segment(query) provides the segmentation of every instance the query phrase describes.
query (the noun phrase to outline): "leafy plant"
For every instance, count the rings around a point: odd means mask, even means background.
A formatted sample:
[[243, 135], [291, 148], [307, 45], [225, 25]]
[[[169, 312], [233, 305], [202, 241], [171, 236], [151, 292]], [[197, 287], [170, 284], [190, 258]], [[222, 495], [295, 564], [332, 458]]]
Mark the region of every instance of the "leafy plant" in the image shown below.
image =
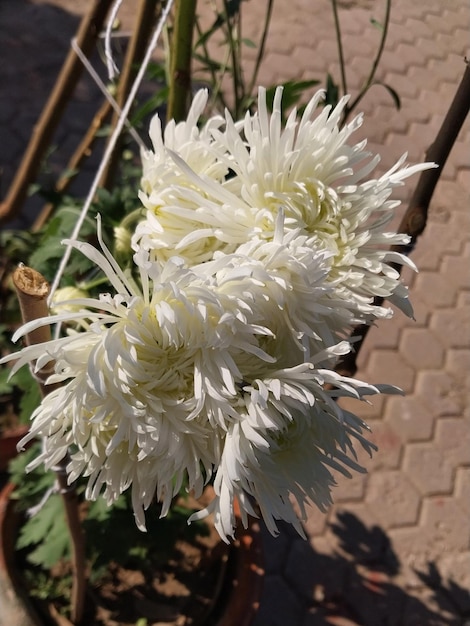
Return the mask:
[[[152, 567], [160, 565], [168, 559], [174, 549], [177, 539], [183, 536], [190, 541], [195, 541], [197, 537], [207, 536], [209, 531], [206, 522], [199, 521], [188, 526], [188, 518], [195, 510], [181, 504], [173, 506], [166, 518], [160, 519], [157, 510], [153, 510], [147, 521], [147, 533], [143, 533], [136, 528], [130, 497], [127, 493], [120, 497], [112, 507], [107, 506], [103, 498], [89, 503], [83, 500], [84, 485], [78, 482], [77, 489], [84, 517], [83, 528], [87, 538], [86, 547], [90, 571], [90, 582], [95, 583], [105, 575], [111, 562], [123, 566], [150, 572]], [[34, 596], [41, 598], [55, 590], [53, 595], [63, 593], [49, 581], [51, 569], [59, 563], [68, 561], [71, 555], [69, 533], [63, 509], [62, 497], [54, 488], [54, 474], [41, 466], [26, 474], [26, 467], [40, 452], [40, 443], [37, 442], [10, 463], [11, 480], [16, 486], [13, 496], [18, 508], [27, 518], [21, 527], [16, 546], [22, 552], [28, 571], [27, 580]]]

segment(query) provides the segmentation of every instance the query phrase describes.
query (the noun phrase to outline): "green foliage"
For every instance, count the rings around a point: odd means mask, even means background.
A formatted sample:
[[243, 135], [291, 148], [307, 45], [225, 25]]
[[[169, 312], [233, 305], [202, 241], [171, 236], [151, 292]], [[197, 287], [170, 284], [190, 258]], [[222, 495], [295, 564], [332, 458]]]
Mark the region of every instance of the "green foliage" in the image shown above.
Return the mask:
[[62, 498], [58, 493], [52, 493], [47, 499], [38, 512], [27, 520], [22, 526], [17, 543], [17, 549], [32, 548], [28, 553], [27, 560], [34, 565], [49, 569], [63, 559], [70, 558], [70, 547], [69, 534], [65, 518]]
[[[283, 88], [283, 96], [282, 101], [283, 109], [282, 116], [284, 124], [286, 120], [286, 112], [293, 107], [298, 106], [306, 91], [312, 87], [319, 84], [319, 80], [306, 80], [304, 81], [287, 81], [280, 84]], [[272, 111], [275, 93], [278, 86], [273, 86], [266, 90], [266, 101], [268, 109]], [[298, 113], [301, 114], [306, 105], [302, 105], [299, 109]]]
[[11, 394], [19, 397], [19, 403], [17, 408], [17, 412], [20, 423], [28, 423], [32, 413], [41, 400], [41, 396], [38, 384], [34, 379], [28, 366], [22, 366], [14, 375], [10, 376], [10, 370], [7, 368], [0, 370], [0, 395], [7, 394]]
[[330, 73], [327, 74], [326, 84], [325, 105], [330, 105], [334, 107], [338, 104], [340, 96], [339, 87], [337, 83], [336, 84], [334, 80]]
[[[161, 563], [168, 559], [178, 538], [183, 536], [190, 540], [209, 534], [206, 522], [196, 522], [188, 526], [187, 521], [193, 510], [185, 506], [173, 506], [166, 518], [159, 518], [157, 504], [147, 513], [147, 533], [142, 532], [136, 527], [129, 490], [127, 491], [110, 508], [102, 497], [93, 502], [86, 503], [86, 518], [82, 524], [87, 538], [86, 547], [91, 569], [91, 579], [95, 581], [101, 578], [110, 562], [145, 570], [152, 563]], [[54, 473], [40, 466], [29, 473], [25, 472], [27, 466], [40, 452], [40, 444], [36, 443], [11, 462], [9, 468], [12, 482], [17, 486], [13, 496], [17, 502], [17, 507], [24, 512], [37, 506], [34, 516], [27, 518], [21, 529], [16, 548], [24, 550], [26, 561], [47, 571], [59, 561], [70, 557], [69, 537], [61, 495], [52, 492], [55, 480]], [[86, 482], [82, 480], [77, 486], [77, 494], [82, 500]]]
[[[11, 462], [9, 467], [11, 480], [16, 486], [13, 497], [17, 502], [17, 508], [26, 514], [26, 519], [21, 528], [17, 543], [17, 549], [27, 549], [27, 559], [29, 563], [46, 569], [50, 568], [63, 558], [68, 558], [70, 554], [69, 534], [65, 519], [61, 495], [52, 492], [43, 503], [43, 499], [53, 489], [54, 481], [54, 472], [47, 471], [41, 466], [26, 474], [26, 467], [40, 452], [40, 443], [35, 443], [26, 451], [19, 455]], [[31, 518], [24, 512], [39, 505], [38, 510]]]
[[26, 467], [31, 462], [40, 454], [41, 446], [40, 442], [36, 442], [25, 451], [21, 453], [9, 463], [9, 468], [10, 480], [16, 487], [13, 497], [17, 502], [17, 508], [23, 512], [30, 508], [37, 505], [41, 500], [46, 492], [53, 486], [55, 478], [53, 472], [45, 470], [42, 465], [29, 473], [26, 473]]
[[84, 525], [87, 538], [87, 550], [92, 566], [92, 577], [96, 579], [102, 575], [108, 563], [112, 561], [127, 567], [133, 567], [145, 570], [152, 563], [161, 563], [167, 560], [174, 548], [176, 540], [183, 535], [189, 540], [209, 534], [205, 522], [196, 522], [188, 526], [187, 520], [194, 511], [185, 507], [173, 506], [165, 518], [159, 518], [157, 504], [148, 511], [146, 520], [147, 532], [143, 534], [136, 526], [129, 492], [125, 492], [112, 507], [108, 507], [102, 497], [91, 503]]
[[70, 598], [72, 585], [72, 577], [70, 574], [57, 577], [51, 577], [49, 572], [36, 568], [33, 569], [25, 568], [23, 574], [30, 596], [52, 603], [56, 601], [64, 602], [68, 602]]

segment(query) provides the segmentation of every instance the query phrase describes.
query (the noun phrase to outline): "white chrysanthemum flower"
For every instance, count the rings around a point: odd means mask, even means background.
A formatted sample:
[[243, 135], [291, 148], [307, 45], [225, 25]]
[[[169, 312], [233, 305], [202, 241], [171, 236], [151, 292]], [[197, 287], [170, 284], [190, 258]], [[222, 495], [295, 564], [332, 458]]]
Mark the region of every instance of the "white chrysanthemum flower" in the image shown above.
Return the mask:
[[[282, 88], [277, 89], [271, 115], [267, 110], [265, 89], [259, 90], [258, 111], [254, 114], [247, 113], [244, 121], [234, 122], [227, 111], [225, 128], [221, 128], [219, 119], [210, 128], [210, 136], [205, 144], [217, 165], [218, 177], [192, 167], [180, 150], [168, 151], [166, 155], [171, 168], [179, 169], [184, 184], [172, 183], [166, 190], [164, 180], [153, 188], [153, 193], [161, 197], [167, 192], [170, 199], [142, 222], [134, 239], [134, 249], [144, 248], [151, 258], [159, 257], [165, 248], [165, 255], [171, 255], [171, 247], [190, 264], [209, 259], [218, 249], [228, 254], [254, 237], [270, 240], [274, 238], [279, 210], [285, 214], [284, 227], [315, 239], [315, 246], [333, 254], [328, 280], [334, 287], [334, 296], [355, 305], [357, 319], [366, 322], [391, 315], [390, 308], [373, 306], [374, 296], [383, 296], [411, 315], [407, 292], [391, 263], [414, 265], [405, 256], [389, 250], [390, 246], [409, 243], [409, 236], [386, 231], [399, 202], [391, 199], [391, 193], [409, 176], [433, 166], [425, 163], [409, 167], [405, 165], [406, 154], [387, 172], [377, 179], [367, 179], [380, 159], [365, 151], [366, 141], [355, 144], [348, 143], [350, 137], [362, 124], [360, 115], [341, 129], [339, 124], [348, 97], [343, 98], [335, 109], [327, 106], [315, 117], [316, 110], [323, 96], [321, 91], [313, 97], [299, 121], [294, 109], [283, 128], [281, 121]], [[231, 174], [221, 180], [222, 163]]]
[[[278, 234], [274, 240], [254, 239], [238, 247], [236, 253], [229, 255], [219, 252], [214, 255], [214, 260], [194, 267], [196, 273], [210, 277], [217, 292], [228, 297], [241, 297], [250, 309], [249, 318], [253, 323], [268, 327], [272, 334], [259, 339], [263, 349], [276, 359], [277, 367], [289, 367], [310, 359], [310, 354], [314, 354], [344, 339], [355, 322], [354, 307], [342, 299], [335, 299], [333, 286], [327, 282], [332, 254], [326, 251], [316, 249], [310, 238], [297, 235], [295, 231], [283, 233], [281, 218]], [[265, 370], [265, 363], [250, 359], [249, 355], [241, 369], [252, 378], [260, 374], [252, 368], [261, 366]]]
[[55, 371], [49, 382], [64, 382], [63, 386], [49, 394], [33, 414], [31, 430], [23, 443], [38, 435], [44, 439], [43, 453], [34, 461], [34, 466], [44, 462], [49, 469], [65, 456], [71, 446], [71, 461], [67, 468], [70, 481], [81, 475], [88, 476], [87, 498], [95, 499], [102, 489], [109, 504], [131, 485], [134, 510], [140, 527], [144, 525], [143, 511], [155, 497], [162, 501], [164, 515], [186, 478], [189, 488], [200, 494], [205, 480], [218, 463], [221, 440], [231, 421], [237, 418], [236, 401], [243, 378], [231, 353], [251, 354], [254, 359], [274, 361], [258, 347], [258, 336], [270, 331], [249, 322], [234, 297], [220, 296], [206, 286], [200, 278], [175, 259], [162, 268], [149, 267], [150, 279], [142, 273], [143, 289], [138, 288], [117, 266], [99, 236], [105, 255], [85, 243], [73, 244], [103, 269], [118, 294], [72, 301], [68, 303], [82, 309], [27, 323], [16, 335], [15, 339], [42, 325], [58, 322], [78, 322], [84, 330], [43, 344], [28, 347], [6, 359], [18, 359], [14, 370], [36, 359], [38, 369], [53, 359]]
[[[282, 214], [274, 240], [256, 239], [238, 247], [237, 254], [216, 254], [213, 261], [188, 268], [178, 256], [163, 264], [150, 262], [144, 253], [139, 261], [141, 286], [122, 271], [105, 246], [98, 227], [98, 238], [103, 254], [87, 243], [71, 243], [103, 270], [116, 294], [64, 302], [72, 308], [57, 315], [27, 323], [16, 334], [14, 340], [43, 325], [58, 322], [74, 323], [82, 331], [70, 330], [67, 336], [29, 347], [3, 360], [16, 360], [13, 371], [32, 361], [38, 370], [54, 360], [54, 373], [47, 382], [64, 384], [47, 395], [32, 416], [32, 427], [22, 444], [37, 436], [43, 439], [43, 450], [30, 467], [44, 463], [48, 469], [70, 455], [67, 471], [70, 482], [81, 476], [88, 478], [86, 497], [95, 500], [102, 492], [109, 505], [126, 489], [130, 489], [138, 527], [145, 529], [145, 511], [155, 498], [161, 502], [164, 516], [184, 482], [198, 497], [209, 477], [215, 473], [213, 502], [197, 518], [214, 511], [218, 533], [225, 540], [234, 533], [233, 499], [238, 498], [243, 515], [256, 515], [255, 502], [273, 535], [277, 532], [276, 520], [286, 520], [303, 533], [290, 497], [296, 501], [303, 520], [307, 499], [323, 509], [331, 502], [332, 467], [348, 475], [349, 469], [361, 470], [354, 459], [354, 439], [370, 452], [374, 448], [360, 434], [366, 426], [353, 415], [340, 409], [334, 400], [337, 396], [365, 396], [383, 389], [336, 375], [328, 365], [351, 349], [349, 342], [341, 342], [320, 351], [318, 346], [336, 341], [351, 313], [339, 303], [337, 312], [331, 312], [330, 287], [324, 287], [332, 253], [312, 249], [309, 238], [294, 231], [284, 233]], [[326, 321], [337, 320], [338, 328], [330, 328]]]
[[[341, 409], [335, 401], [335, 397], [346, 396], [359, 398], [384, 391], [397, 392], [396, 388], [375, 387], [352, 379], [341, 377], [330, 370], [316, 369], [313, 363], [305, 363], [293, 368], [274, 371], [263, 379], [255, 380], [252, 385], [244, 387], [243, 418], [231, 424], [224, 440], [222, 456], [214, 481], [215, 498], [206, 509], [194, 515], [192, 519], [200, 519], [210, 512], [214, 514], [216, 527], [222, 538], [226, 541], [235, 534], [234, 498], [238, 499], [245, 525], [247, 515], [257, 515], [257, 507], [270, 532], [274, 535], [278, 532], [276, 521], [282, 520], [291, 523], [303, 537], [301, 522], [307, 519], [306, 503], [314, 503], [324, 512], [332, 502], [331, 490], [335, 483], [331, 468], [351, 478], [350, 470], [366, 471], [357, 463], [353, 443], [359, 443], [370, 455], [376, 447], [363, 437], [362, 432], [368, 427], [353, 414]], [[318, 355], [323, 359], [349, 349], [348, 345], [340, 344], [328, 355]], [[324, 391], [324, 384], [334, 385], [336, 391]]]
[[[139, 196], [146, 210], [146, 217], [137, 227], [133, 239], [135, 249], [141, 248], [152, 251], [151, 257], [162, 261], [174, 256], [177, 245], [182, 249], [177, 253], [184, 256], [185, 245], [180, 243], [191, 235], [192, 231], [201, 227], [196, 215], [198, 208], [192, 200], [192, 194], [206, 194], [178, 165], [172, 155], [177, 154], [193, 172], [202, 177], [222, 183], [228, 172], [227, 164], [218, 158], [213, 149], [212, 131], [224, 123], [223, 117], [212, 117], [200, 130], [197, 125], [206, 105], [208, 96], [207, 90], [201, 90], [196, 94], [186, 120], [176, 124], [172, 119], [162, 133], [161, 120], [157, 114], [151, 121], [149, 133], [154, 151], [147, 151], [142, 154], [143, 171]], [[193, 262], [199, 262], [211, 257], [212, 251], [220, 246], [220, 241], [206, 228], [204, 240], [200, 238], [197, 247], [193, 244], [189, 253]], [[185, 212], [186, 219], [180, 220], [176, 217], [181, 211]]]
[[228, 114], [225, 132], [214, 131], [215, 138], [230, 156], [229, 165], [234, 174], [225, 184], [226, 190], [243, 199], [253, 210], [253, 218], [260, 237], [271, 239], [274, 235], [277, 214], [282, 209], [285, 215], [285, 227], [297, 229], [317, 239], [317, 246], [333, 253], [334, 257], [328, 279], [335, 287], [335, 296], [355, 303], [358, 314], [367, 320], [374, 316], [390, 315], [386, 309], [372, 306], [374, 296], [386, 297], [411, 315], [406, 291], [399, 281], [399, 274], [390, 265], [391, 261], [415, 267], [404, 255], [390, 252], [389, 246], [409, 243], [409, 236], [386, 231], [386, 227], [393, 217], [399, 202], [390, 199], [393, 190], [409, 176], [432, 166], [426, 163], [409, 167], [405, 165], [406, 154], [387, 172], [377, 179], [367, 179], [380, 160], [365, 151], [366, 141], [355, 144], [348, 144], [349, 137], [363, 124], [361, 114], [342, 128], [338, 125], [349, 97], [344, 97], [334, 109], [326, 105], [318, 116], [313, 116], [323, 95], [321, 91], [312, 98], [298, 122], [295, 110], [289, 115], [284, 129], [281, 123], [282, 88], [278, 88], [275, 95], [272, 115], [268, 115], [265, 90], [260, 88], [257, 114], [247, 114], [243, 122], [235, 124]]

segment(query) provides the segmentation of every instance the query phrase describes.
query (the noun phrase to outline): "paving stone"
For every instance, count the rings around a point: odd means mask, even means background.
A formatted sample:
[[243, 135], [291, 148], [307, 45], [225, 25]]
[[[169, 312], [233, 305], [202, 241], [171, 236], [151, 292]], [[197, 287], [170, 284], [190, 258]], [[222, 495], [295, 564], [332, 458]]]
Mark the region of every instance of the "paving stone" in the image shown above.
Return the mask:
[[425, 590], [417, 597], [412, 596], [408, 598], [404, 608], [402, 619], [399, 626], [423, 626], [426, 624], [435, 624], [438, 626], [462, 626], [462, 621], [460, 616], [456, 615], [453, 605], [447, 597], [442, 593], [431, 590]]
[[[314, 537], [318, 535], [321, 535], [324, 531], [327, 520], [327, 514], [321, 511], [315, 506], [308, 506], [307, 504], [308, 518], [303, 524], [306, 533], [308, 537]], [[335, 499], [335, 488], [333, 491], [333, 499]]]
[[414, 384], [415, 373], [413, 368], [409, 366], [402, 356], [398, 353], [390, 350], [375, 350], [371, 355], [368, 364], [368, 370], [374, 373], [374, 382], [381, 382], [394, 385], [406, 392], [412, 391]]
[[389, 399], [387, 403], [384, 419], [391, 424], [404, 442], [427, 441], [431, 439], [433, 432], [435, 419], [432, 410], [426, 406], [414, 395], [412, 396], [394, 396]]
[[406, 448], [403, 464], [403, 468], [412, 482], [419, 490], [421, 494], [426, 496], [440, 494], [450, 494], [453, 490], [453, 463], [448, 461], [444, 455], [442, 450], [437, 448], [433, 442], [423, 443], [409, 444]]
[[423, 499], [420, 524], [431, 530], [432, 534], [433, 551], [443, 555], [450, 552], [458, 553], [469, 549], [470, 526], [470, 520], [463, 510], [453, 498], [448, 496], [436, 496]]
[[402, 439], [393, 425], [383, 420], [368, 421], [371, 432], [366, 438], [376, 445], [378, 449], [373, 455], [371, 460], [365, 451], [359, 450], [359, 460], [370, 473], [380, 470], [386, 470], [399, 468], [402, 450]]
[[464, 465], [470, 465], [470, 422], [458, 416], [457, 418], [443, 419], [437, 421], [436, 430], [434, 439], [436, 448], [449, 458], [455, 466]]
[[374, 572], [373, 584], [367, 576], [361, 576], [359, 571], [357, 576], [353, 578], [349, 585], [344, 592], [346, 599], [347, 605], [352, 607], [355, 615], [357, 615], [358, 623], [362, 626], [375, 626], [378, 624], [400, 624], [406, 599], [405, 595], [401, 589], [395, 585], [390, 583], [383, 574]]
[[349, 566], [348, 562], [337, 555], [331, 554], [319, 554], [313, 551], [305, 555], [305, 545], [302, 539], [294, 542], [289, 553], [284, 575], [290, 587], [295, 590], [307, 602], [312, 602], [320, 587], [324, 593], [325, 598], [334, 597], [341, 593], [345, 583], [346, 572]]
[[406, 328], [402, 331], [399, 347], [401, 353], [413, 368], [422, 370], [429, 369], [437, 369], [441, 367], [444, 361], [444, 349], [442, 344], [428, 329], [410, 328]]
[[445, 340], [448, 346], [455, 349], [460, 348], [470, 348], [470, 334], [464, 330], [469, 328], [470, 320], [470, 302], [467, 303], [467, 298], [461, 293], [456, 299], [456, 306], [451, 308], [444, 309], [434, 312], [431, 319], [430, 326], [437, 337]]
[[396, 559], [387, 535], [381, 527], [379, 520], [373, 509], [363, 503], [350, 503], [346, 506], [336, 505], [333, 509], [329, 522], [326, 535], [334, 552], [350, 562], [352, 566], [382, 567], [390, 574], [396, 573]]
[[449, 276], [442, 273], [437, 274], [433, 272], [428, 272], [424, 271], [419, 274], [416, 281], [416, 289], [422, 293], [426, 303], [428, 304], [429, 309], [454, 307], [457, 299], [457, 294], [456, 287], [453, 282], [449, 280]]
[[[367, 480], [367, 475], [356, 472], [353, 473], [352, 478], [348, 478], [337, 472], [332, 472], [337, 484], [333, 487], [332, 492], [333, 501], [339, 504], [343, 502], [349, 502], [360, 501], [363, 497]], [[368, 469], [367, 464], [368, 466], [369, 457], [367, 457], [367, 461], [361, 464]]]
[[365, 500], [368, 505], [374, 508], [374, 511], [385, 529], [417, 523], [419, 511], [420, 496], [418, 491], [402, 472], [397, 471], [379, 471], [369, 476], [368, 485]]
[[456, 554], [445, 556], [440, 560], [439, 571], [448, 594], [452, 600], [453, 604], [458, 607], [462, 615], [466, 615], [470, 614], [470, 550]]
[[[303, 618], [304, 609], [293, 591], [289, 588], [284, 580], [279, 576], [269, 575], [265, 577], [260, 607], [254, 619], [252, 626], [285, 626], [288, 624], [300, 624]], [[263, 601], [265, 597], [269, 601]]]
[[466, 515], [470, 518], [470, 468], [465, 467], [461, 467], [456, 470], [454, 495], [457, 502], [464, 511]]
[[[380, 419], [384, 411], [384, 405], [386, 401], [386, 396], [383, 394], [371, 396], [367, 401], [359, 401], [353, 398], [342, 398], [339, 403], [341, 407], [357, 415], [367, 423]], [[359, 380], [369, 379], [369, 375], [362, 369], [359, 369], [356, 378]], [[380, 381], [372, 381], [372, 383], [377, 383]]]
[[416, 384], [416, 392], [423, 403], [438, 417], [461, 415], [461, 401], [456, 391], [455, 385], [453, 377], [440, 370], [431, 370], [418, 372]]
[[458, 255], [448, 255], [444, 256], [441, 265], [441, 272], [448, 277], [452, 276], [452, 282], [454, 285], [454, 289], [459, 290], [470, 290], [470, 265], [461, 258], [465, 254], [462, 252]]

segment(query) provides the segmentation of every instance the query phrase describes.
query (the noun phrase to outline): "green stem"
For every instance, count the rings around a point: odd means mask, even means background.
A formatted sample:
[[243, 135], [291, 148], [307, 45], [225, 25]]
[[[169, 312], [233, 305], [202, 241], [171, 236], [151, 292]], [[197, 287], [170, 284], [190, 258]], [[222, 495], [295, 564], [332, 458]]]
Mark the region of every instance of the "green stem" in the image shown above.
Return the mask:
[[[204, 40], [201, 44], [205, 61], [211, 76], [212, 88], [211, 100], [214, 104], [218, 99], [223, 109], [227, 108], [227, 104], [221, 89], [222, 79], [227, 67], [228, 59], [224, 63], [220, 78], [217, 78], [217, 73], [215, 70], [210, 57], [206, 42]], [[203, 32], [197, 17], [195, 25], [198, 35], [201, 39]]]
[[227, 28], [227, 35], [232, 61], [232, 75], [234, 99], [235, 99], [234, 108], [235, 118], [238, 118], [239, 103], [241, 99], [239, 94], [240, 88], [238, 61], [237, 47], [239, 43], [233, 36], [233, 29], [228, 10], [228, 4], [227, 0], [224, 0], [224, 11]]
[[265, 47], [271, 19], [274, 2], [274, 0], [269, 0], [268, 5], [266, 11], [264, 24], [261, 38], [257, 56], [251, 82], [249, 88], [247, 92], [248, 96], [251, 96], [256, 83], [262, 60], [264, 56]]
[[235, 26], [236, 34], [236, 57], [237, 67], [240, 89], [239, 98], [236, 111], [236, 118], [238, 119], [243, 115], [246, 95], [246, 86], [243, 73], [242, 52], [242, 31], [241, 8], [241, 4], [236, 17], [236, 28]]
[[178, 122], [186, 118], [191, 87], [191, 68], [192, 44], [196, 7], [196, 0], [177, 0], [175, 4], [175, 26], [172, 47], [168, 106], [167, 113], [167, 120], [173, 119]]
[[332, 4], [335, 27], [336, 39], [337, 40], [338, 54], [340, 66], [342, 89], [343, 95], [346, 95], [348, 93], [347, 86], [346, 73], [346, 69], [344, 59], [342, 40], [339, 18], [337, 4], [336, 0], [332, 0]]
[[370, 72], [359, 93], [351, 103], [345, 107], [342, 123], [345, 123], [353, 110], [359, 103], [372, 85], [384, 49], [387, 36], [390, 19], [391, 9], [391, 0], [386, 0], [386, 7], [384, 23], [380, 43]]

